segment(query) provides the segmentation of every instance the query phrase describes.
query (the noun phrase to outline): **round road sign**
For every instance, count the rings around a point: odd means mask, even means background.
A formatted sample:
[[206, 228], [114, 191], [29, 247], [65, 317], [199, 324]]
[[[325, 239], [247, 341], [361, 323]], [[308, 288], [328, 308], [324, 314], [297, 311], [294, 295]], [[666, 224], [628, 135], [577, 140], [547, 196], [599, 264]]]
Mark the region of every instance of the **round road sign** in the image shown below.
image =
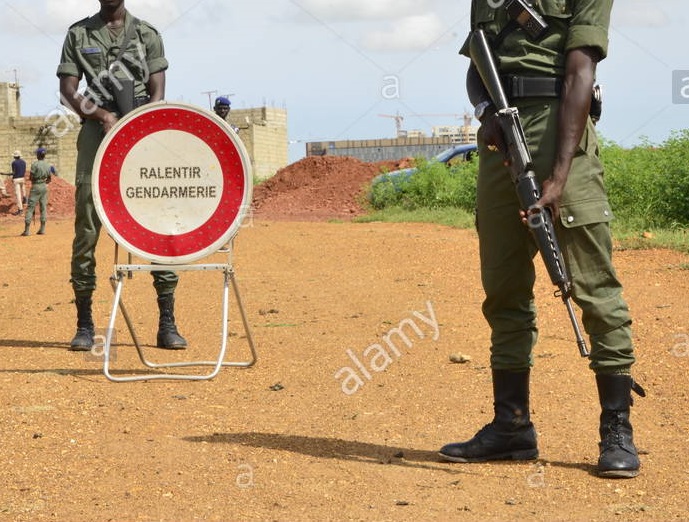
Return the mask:
[[94, 204], [103, 225], [116, 242], [135, 255], [152, 262], [164, 264], [180, 264], [195, 261], [217, 251], [235, 235], [251, 203], [252, 179], [249, 157], [242, 143], [229, 124], [214, 114], [188, 104], [160, 102], [138, 108], [121, 119], [101, 143], [96, 156], [92, 180]]

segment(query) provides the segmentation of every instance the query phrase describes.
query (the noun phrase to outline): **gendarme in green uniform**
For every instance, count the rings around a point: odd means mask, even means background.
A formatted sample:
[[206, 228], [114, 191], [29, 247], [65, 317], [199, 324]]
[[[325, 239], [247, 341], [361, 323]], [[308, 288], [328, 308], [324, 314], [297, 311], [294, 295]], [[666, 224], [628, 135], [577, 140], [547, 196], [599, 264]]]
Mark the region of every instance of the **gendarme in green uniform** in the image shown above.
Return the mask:
[[[151, 74], [168, 69], [168, 62], [164, 55], [164, 46], [158, 31], [148, 23], [137, 19], [127, 12], [123, 30], [116, 34], [111, 32], [98, 14], [80, 21], [70, 27], [64, 42], [60, 63], [57, 70], [57, 76], [72, 76], [86, 79], [88, 92], [109, 104], [98, 87], [119, 54], [124, 37], [131, 24], [136, 24], [136, 28], [121, 61], [134, 78], [134, 94], [141, 104], [145, 103], [148, 94], [145, 82]], [[91, 293], [96, 287], [95, 264], [95, 249], [101, 226], [94, 206], [91, 188], [91, 180], [95, 157], [99, 146], [104, 136], [101, 124], [97, 120], [86, 119], [79, 134], [77, 144], [78, 152], [76, 172], [76, 213], [71, 274], [71, 279], [75, 294]], [[176, 287], [177, 277], [173, 272], [154, 272], [154, 283], [159, 295], [172, 293]]]
[[[162, 100], [164, 96], [165, 72], [168, 66], [161, 37], [152, 26], [133, 17], [124, 7], [124, 0], [100, 0], [101, 8], [98, 14], [80, 21], [70, 27], [65, 40], [57, 73], [60, 80], [60, 91], [64, 104], [69, 106], [83, 118], [83, 124], [77, 142], [78, 153], [77, 160], [75, 204], [75, 233], [72, 250], [71, 277], [77, 311], [77, 331], [70, 344], [70, 351], [88, 351], [94, 346], [95, 331], [92, 313], [92, 294], [96, 286], [96, 248], [101, 226], [94, 204], [91, 181], [95, 157], [106, 130], [112, 128], [118, 118], [134, 108], [149, 102]], [[176, 273], [169, 271], [153, 271], [152, 275], [160, 314], [156, 346], [167, 349], [184, 349], [188, 343], [177, 331], [174, 314], [174, 293], [178, 279]], [[87, 86], [86, 93], [82, 96], [78, 90], [79, 81], [86, 78]]]
[[[558, 237], [574, 286], [573, 298], [583, 311], [582, 321], [591, 343], [591, 367], [598, 373], [627, 371], [634, 361], [628, 308], [621, 296], [621, 287], [611, 263], [611, 241], [608, 223], [613, 217], [603, 183], [603, 168], [598, 156], [598, 143], [593, 123], [589, 121], [573, 163], [561, 201], [560, 222], [556, 224]], [[477, 210], [483, 283], [486, 293], [483, 310], [492, 330], [492, 366], [498, 369], [522, 369], [532, 364], [531, 352], [537, 338], [536, 317], [532, 290], [535, 277], [532, 258], [536, 250], [527, 228], [519, 220], [516, 194], [509, 172], [502, 164], [501, 154], [488, 151], [479, 131], [479, 169]], [[522, 31], [510, 31], [493, 51], [501, 76], [563, 77], [566, 51], [581, 47], [595, 47], [603, 58], [607, 53], [607, 36], [612, 0], [540, 0], [535, 7], [547, 20], [549, 28], [544, 37], [536, 42], [525, 39]], [[518, 108], [537, 175], [542, 183], [551, 173], [556, 151], [559, 98], [514, 97], [509, 102]], [[508, 23], [505, 7], [492, 8], [488, 1], [473, 2], [472, 27], [482, 26], [490, 40], [495, 38]], [[460, 52], [468, 56], [468, 41]]]
[[40, 215], [40, 225], [39, 234], [45, 233], [45, 227], [47, 220], [47, 208], [48, 190], [47, 183], [52, 173], [52, 165], [42, 158], [32, 163], [30, 170], [30, 179], [32, 183], [25, 218], [25, 231], [27, 233], [34, 215], [36, 205], [39, 205]]
[[[587, 114], [597, 62], [606, 56], [612, 0], [534, 0], [532, 5], [522, 0], [472, 0], [471, 30], [483, 29], [492, 51], [509, 106], [517, 108], [539, 182], [550, 181], [541, 197], [545, 205], [557, 205], [561, 214], [554, 224], [573, 288], [572, 297], [582, 310], [582, 321], [591, 343], [590, 365], [595, 375], [601, 409], [598, 473], [604, 477], [631, 478], [639, 474], [640, 462], [633, 441], [630, 419], [631, 391], [644, 392], [630, 377], [630, 367], [634, 362], [629, 311], [611, 261], [612, 243], [608, 222], [614, 217], [607, 201], [595, 129]], [[445, 445], [438, 451], [442, 458], [453, 462], [481, 462], [489, 460], [530, 460], [538, 457], [537, 434], [530, 415], [530, 371], [537, 330], [533, 289], [535, 281], [534, 257], [538, 251], [529, 228], [522, 223], [518, 199], [509, 170], [505, 167], [499, 125], [501, 117], [481, 81], [479, 71], [473, 64], [467, 72], [467, 88], [481, 125], [478, 133], [479, 169], [477, 188], [477, 217], [482, 281], [486, 296], [482, 310], [491, 330], [491, 366], [494, 418], [469, 440]], [[527, 18], [538, 23], [541, 17], [548, 26], [541, 36], [533, 40], [521, 26]], [[460, 52], [469, 57], [469, 39]], [[560, 407], [564, 418], [568, 417], [565, 400]], [[513, 9], [515, 21], [510, 23], [507, 8]]]

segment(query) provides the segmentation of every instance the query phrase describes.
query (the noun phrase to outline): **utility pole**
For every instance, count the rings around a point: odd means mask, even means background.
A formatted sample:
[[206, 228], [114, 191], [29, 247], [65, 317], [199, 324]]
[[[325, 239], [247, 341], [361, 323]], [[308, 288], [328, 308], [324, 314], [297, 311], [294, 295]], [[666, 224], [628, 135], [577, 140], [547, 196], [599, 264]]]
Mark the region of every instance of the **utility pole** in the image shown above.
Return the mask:
[[209, 103], [209, 110], [212, 110], [213, 107], [212, 102], [212, 95], [216, 94], [219, 92], [217, 90], [214, 90], [210, 91], [204, 91], [200, 94], [204, 94], [208, 95]]

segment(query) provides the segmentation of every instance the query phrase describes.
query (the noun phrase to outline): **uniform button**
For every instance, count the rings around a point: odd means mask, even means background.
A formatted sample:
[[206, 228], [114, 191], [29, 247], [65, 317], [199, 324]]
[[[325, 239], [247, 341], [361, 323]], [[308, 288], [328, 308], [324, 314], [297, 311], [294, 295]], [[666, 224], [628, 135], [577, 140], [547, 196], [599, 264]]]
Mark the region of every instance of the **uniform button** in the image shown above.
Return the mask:
[[606, 216], [610, 215], [609, 214], [609, 211], [606, 210], [602, 213]]
[[572, 217], [571, 215], [567, 217], [567, 221], [568, 223], [572, 223], [574, 220], [575, 219], [573, 215]]

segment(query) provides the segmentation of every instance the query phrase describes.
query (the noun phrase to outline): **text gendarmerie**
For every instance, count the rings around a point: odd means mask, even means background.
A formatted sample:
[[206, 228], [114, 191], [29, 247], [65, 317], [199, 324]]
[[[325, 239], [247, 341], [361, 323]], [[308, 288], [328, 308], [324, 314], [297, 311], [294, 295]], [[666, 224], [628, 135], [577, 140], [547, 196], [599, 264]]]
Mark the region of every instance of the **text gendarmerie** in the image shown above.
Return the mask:
[[[127, 199], [159, 199], [216, 198], [218, 194], [216, 185], [172, 185], [158, 186], [145, 185], [126, 187], [125, 192]], [[182, 166], [178, 167], [141, 167], [139, 173], [141, 180], [188, 180], [201, 179], [201, 168], [197, 166]]]
[[172, 186], [168, 187], [148, 186], [127, 187], [125, 193], [127, 198], [132, 199], [160, 199], [164, 198], [169, 199], [206, 198], [215, 198], [217, 195], [217, 187], [213, 185], [211, 186]]

